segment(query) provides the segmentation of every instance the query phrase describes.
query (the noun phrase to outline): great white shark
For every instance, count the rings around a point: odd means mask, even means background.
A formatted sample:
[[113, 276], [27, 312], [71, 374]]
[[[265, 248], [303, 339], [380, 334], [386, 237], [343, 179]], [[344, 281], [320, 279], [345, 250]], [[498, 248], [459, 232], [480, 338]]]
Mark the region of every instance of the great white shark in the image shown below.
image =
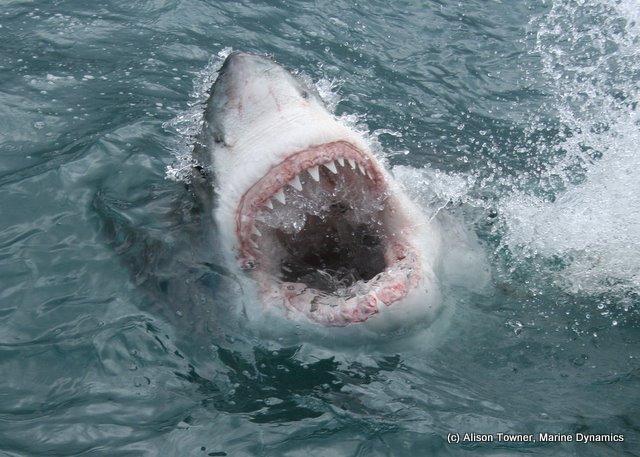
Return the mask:
[[315, 89], [268, 57], [244, 52], [233, 52], [223, 63], [206, 104], [203, 127], [196, 159], [213, 173], [217, 204], [214, 214], [226, 260], [237, 275], [248, 280], [251, 297], [265, 310], [299, 321], [308, 321], [326, 326], [374, 325], [392, 321], [399, 324], [434, 319], [440, 310], [442, 301], [436, 274], [441, 245], [439, 229], [406, 194], [372, 151], [364, 136], [343, 124], [329, 111]]

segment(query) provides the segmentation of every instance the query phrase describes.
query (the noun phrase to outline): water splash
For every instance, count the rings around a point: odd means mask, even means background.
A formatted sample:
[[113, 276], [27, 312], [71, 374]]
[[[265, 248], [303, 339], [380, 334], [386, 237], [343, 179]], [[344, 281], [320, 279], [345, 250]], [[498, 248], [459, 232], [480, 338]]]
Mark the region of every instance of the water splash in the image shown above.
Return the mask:
[[227, 56], [232, 52], [232, 48], [226, 47], [213, 56], [205, 67], [196, 74], [187, 108], [175, 117], [163, 124], [163, 128], [174, 135], [175, 141], [173, 148], [175, 159], [166, 169], [166, 178], [172, 180], [186, 182], [190, 180], [192, 168], [195, 163], [192, 154], [195, 142], [203, 126], [204, 118], [205, 104], [208, 98], [210, 88], [215, 81], [219, 70]]
[[561, 258], [566, 266], [554, 279], [570, 292], [597, 293], [640, 289], [640, 247], [636, 240], [640, 237], [640, 183], [635, 175], [640, 163], [636, 149], [640, 139], [640, 120], [637, 109], [640, 68], [640, 37], [637, 24], [638, 9], [635, 1], [609, 2], [572, 0], [555, 2], [547, 14], [532, 21], [531, 28], [537, 30], [533, 52], [541, 55], [542, 71], [549, 84], [552, 99], [541, 110], [558, 118], [561, 132], [555, 145], [539, 145], [555, 153], [540, 177], [540, 184], [546, 192], [520, 190], [502, 198], [499, 206], [504, 227], [503, 246], [521, 258]]
[[418, 202], [427, 215], [427, 219], [433, 219], [444, 209], [472, 201], [471, 194], [476, 180], [474, 176], [454, 173], [447, 173], [428, 167], [419, 170], [408, 166], [397, 166], [392, 169], [394, 175], [412, 200]]

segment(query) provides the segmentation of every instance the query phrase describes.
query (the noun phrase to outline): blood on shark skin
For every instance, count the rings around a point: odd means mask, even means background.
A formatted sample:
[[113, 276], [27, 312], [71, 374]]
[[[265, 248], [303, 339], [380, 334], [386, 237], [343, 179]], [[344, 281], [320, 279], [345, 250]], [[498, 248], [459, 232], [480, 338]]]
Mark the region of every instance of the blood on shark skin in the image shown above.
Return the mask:
[[214, 215], [228, 262], [238, 275], [250, 279], [251, 293], [265, 310], [276, 310], [289, 319], [309, 321], [326, 326], [367, 325], [388, 320], [399, 322], [434, 319], [440, 310], [442, 301], [435, 270], [440, 257], [440, 234], [436, 223], [429, 220], [409, 198], [373, 153], [363, 137], [343, 124], [329, 112], [314, 89], [268, 57], [235, 51], [227, 57], [212, 88], [207, 105], [196, 159], [213, 173], [218, 202]]

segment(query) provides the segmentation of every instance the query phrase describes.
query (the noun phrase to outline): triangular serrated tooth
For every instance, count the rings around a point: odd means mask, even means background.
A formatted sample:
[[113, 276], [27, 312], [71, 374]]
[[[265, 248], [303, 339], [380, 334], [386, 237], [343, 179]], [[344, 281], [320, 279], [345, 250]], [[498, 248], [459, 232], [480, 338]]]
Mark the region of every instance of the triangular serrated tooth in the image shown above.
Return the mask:
[[349, 163], [352, 169], [355, 169], [356, 165], [355, 161], [352, 159], [347, 159], [347, 160]]
[[357, 164], [358, 168], [363, 175], [367, 175], [366, 174], [365, 170], [360, 163]]
[[257, 249], [259, 248], [259, 246], [254, 240], [250, 239], [249, 241], [252, 246]]
[[265, 207], [266, 205], [269, 209], [273, 209], [273, 205], [271, 201], [271, 199], [267, 199], [265, 203]]
[[340, 165], [340, 166], [344, 167], [345, 164], [344, 157], [339, 157], [336, 159], [337, 161]]
[[296, 176], [289, 182], [289, 185], [293, 187], [299, 191], [302, 191], [302, 185], [298, 175], [294, 175]]
[[338, 173], [337, 170], [335, 163], [332, 161], [322, 164], [333, 173], [336, 174]]
[[307, 169], [307, 170], [311, 177], [317, 182], [319, 182], [320, 178], [319, 174], [319, 170], [318, 166], [314, 166]]
[[252, 227], [252, 234], [259, 236], [263, 235], [262, 234], [257, 228], [255, 225], [253, 226]]
[[282, 189], [279, 189], [274, 195], [274, 196], [282, 205], [286, 204], [286, 199], [284, 193]]

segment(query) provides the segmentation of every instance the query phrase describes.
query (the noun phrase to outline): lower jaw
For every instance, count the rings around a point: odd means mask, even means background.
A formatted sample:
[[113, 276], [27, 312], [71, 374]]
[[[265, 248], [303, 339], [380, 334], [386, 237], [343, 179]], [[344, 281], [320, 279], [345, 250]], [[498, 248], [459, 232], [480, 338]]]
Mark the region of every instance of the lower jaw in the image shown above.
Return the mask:
[[263, 303], [267, 306], [273, 306], [283, 309], [288, 318], [296, 320], [301, 318], [322, 325], [336, 327], [342, 327], [365, 322], [385, 309], [394, 306], [402, 306], [403, 299], [420, 285], [422, 277], [416, 253], [410, 253], [404, 258], [364, 285], [368, 288], [367, 292], [347, 298], [332, 294], [324, 293], [300, 283], [280, 283], [275, 281], [265, 273], [256, 272]]

